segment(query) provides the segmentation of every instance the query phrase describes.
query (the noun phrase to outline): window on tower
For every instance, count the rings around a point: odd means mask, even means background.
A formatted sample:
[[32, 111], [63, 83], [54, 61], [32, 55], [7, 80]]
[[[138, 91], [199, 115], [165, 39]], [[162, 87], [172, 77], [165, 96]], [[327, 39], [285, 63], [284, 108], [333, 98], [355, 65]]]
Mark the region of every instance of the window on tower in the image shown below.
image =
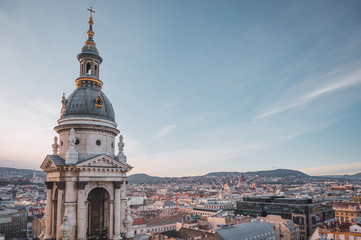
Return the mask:
[[87, 63], [86, 68], [86, 72], [89, 76], [91, 73], [91, 64], [89, 63]]

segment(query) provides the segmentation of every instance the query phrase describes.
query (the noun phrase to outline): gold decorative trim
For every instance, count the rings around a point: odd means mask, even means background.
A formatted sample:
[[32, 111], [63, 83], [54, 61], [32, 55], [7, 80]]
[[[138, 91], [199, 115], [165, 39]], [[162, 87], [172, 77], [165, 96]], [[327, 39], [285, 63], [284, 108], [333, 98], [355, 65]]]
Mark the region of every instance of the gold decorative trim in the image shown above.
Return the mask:
[[95, 47], [96, 43], [92, 41], [86, 41], [85, 44], [88, 45], [86, 44], [94, 45]]
[[89, 81], [93, 82], [93, 87], [95, 87], [94, 84], [95, 82], [96, 87], [100, 89], [102, 89], [103, 82], [100, 80], [94, 78], [84, 77], [80, 77], [75, 80], [76, 84], [76, 86], [77, 88], [81, 86], [83, 81]]
[[103, 108], [103, 105], [104, 101], [101, 96], [100, 91], [98, 92], [98, 96], [95, 100], [95, 107], [102, 108]]

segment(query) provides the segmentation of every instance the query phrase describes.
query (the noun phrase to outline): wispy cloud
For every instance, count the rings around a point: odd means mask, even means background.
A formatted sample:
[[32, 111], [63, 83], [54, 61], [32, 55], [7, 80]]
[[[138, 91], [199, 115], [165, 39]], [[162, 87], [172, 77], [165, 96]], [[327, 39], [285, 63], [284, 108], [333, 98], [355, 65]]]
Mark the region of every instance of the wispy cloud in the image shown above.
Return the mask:
[[0, 108], [7, 114], [0, 114], [0, 120], [1, 124], [0, 129], [1, 134], [6, 137], [0, 139], [0, 158], [18, 161], [22, 161], [27, 160], [27, 166], [33, 165], [37, 167], [46, 154], [51, 152], [52, 137], [57, 134], [52, 129], [56, 123], [56, 120], [59, 115], [58, 108], [54, 106], [61, 105], [50, 101], [45, 101], [41, 99], [30, 99], [26, 102], [22, 102], [22, 104], [13, 104], [12, 102], [0, 103]]
[[[135, 167], [135, 172], [140, 173], [149, 173], [161, 176], [177, 176], [194, 175], [206, 173], [210, 171], [224, 170], [229, 171], [229, 166], [224, 163], [233, 159], [240, 159], [272, 147], [284, 141], [287, 141], [298, 136], [298, 134], [291, 134], [289, 135], [265, 138], [265, 139], [250, 140], [242, 138], [238, 138], [228, 141], [221, 142], [219, 141], [200, 143], [190, 148], [171, 150], [166, 150], [150, 153], [152, 152], [145, 152], [142, 146], [134, 147], [130, 146], [129, 150], [127, 150], [129, 162]], [[238, 171], [246, 170], [245, 164], [247, 163], [241, 164], [227, 163], [231, 165], [233, 170]], [[130, 144], [138, 141], [132, 141]]]
[[357, 163], [337, 164], [337, 165], [317, 166], [318, 167], [305, 168], [299, 169], [299, 170], [311, 175], [330, 175], [337, 174], [335, 175], [344, 174], [353, 174], [361, 172], [361, 163]]
[[173, 131], [177, 128], [177, 125], [165, 125], [167, 126], [162, 127], [155, 136], [154, 139], [158, 140], [159, 139]]
[[[321, 77], [313, 79], [308, 79], [304, 82], [295, 87], [298, 90], [294, 90], [285, 97], [284, 97], [279, 100], [272, 106], [264, 110], [263, 112], [256, 116], [256, 118], [264, 118], [290, 110], [311, 102], [325, 95], [340, 91], [351, 88], [356, 85], [361, 84], [361, 72], [359, 69], [350, 71], [346, 71], [345, 69], [341, 69], [332, 72]], [[310, 88], [309, 84], [314, 80], [314, 84]], [[307, 85], [306, 87], [303, 85]]]

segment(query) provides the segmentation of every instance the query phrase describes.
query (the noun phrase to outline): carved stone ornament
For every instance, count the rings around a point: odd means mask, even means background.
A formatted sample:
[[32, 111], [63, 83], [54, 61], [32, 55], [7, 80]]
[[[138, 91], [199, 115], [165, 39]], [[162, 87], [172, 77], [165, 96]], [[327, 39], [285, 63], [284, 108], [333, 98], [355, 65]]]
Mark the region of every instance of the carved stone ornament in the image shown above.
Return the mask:
[[58, 153], [59, 144], [58, 143], [58, 137], [55, 136], [54, 139], [54, 143], [52, 145], [53, 151], [53, 155], [57, 155]]
[[119, 152], [123, 152], [125, 144], [124, 144], [123, 140], [123, 136], [121, 134], [119, 137], [118, 149], [119, 147]]
[[58, 190], [64, 190], [65, 188], [65, 182], [61, 181], [63, 182], [56, 182], [56, 183]]
[[65, 161], [66, 159], [65, 163], [68, 165], [76, 164], [78, 160], [78, 154], [76, 150], [75, 149], [75, 141], [76, 143], [75, 132], [73, 128], [70, 131], [69, 137], [68, 140], [69, 144], [69, 148], [67, 152], [66, 151]]
[[123, 152], [124, 151], [124, 147], [125, 145], [123, 141], [123, 136], [121, 135], [120, 134], [119, 141], [118, 145], [119, 151], [117, 158], [120, 162], [124, 162], [125, 164], [126, 160], [126, 157]]
[[126, 212], [126, 217], [124, 221], [124, 224], [126, 228], [126, 233], [125, 235], [126, 239], [133, 239], [134, 237], [134, 233], [131, 228], [132, 228], [133, 218], [132, 220], [130, 209], [128, 205]]
[[112, 182], [114, 183], [114, 188], [116, 189], [120, 189], [122, 184], [123, 184], [123, 181], [116, 181]]
[[87, 185], [87, 182], [77, 182], [77, 189], [80, 190], [85, 190], [85, 186]]
[[95, 100], [95, 107], [102, 108], [103, 108], [103, 105], [104, 101], [101, 96], [100, 91], [98, 92], [98, 96]]
[[62, 102], [61, 118], [63, 116], [64, 112], [66, 109], [66, 105], [68, 101], [68, 100], [65, 99], [65, 93], [63, 93], [61, 104]]
[[65, 93], [63, 93], [62, 99], [61, 103], [62, 101], [62, 109], [66, 108], [67, 101], [65, 97]]
[[47, 189], [53, 189], [53, 182], [45, 182]]
[[71, 229], [71, 226], [69, 222], [68, 216], [65, 215], [63, 218], [63, 220], [62, 224], [59, 229], [60, 230], [60, 234], [63, 240], [68, 240], [69, 238], [70, 233]]

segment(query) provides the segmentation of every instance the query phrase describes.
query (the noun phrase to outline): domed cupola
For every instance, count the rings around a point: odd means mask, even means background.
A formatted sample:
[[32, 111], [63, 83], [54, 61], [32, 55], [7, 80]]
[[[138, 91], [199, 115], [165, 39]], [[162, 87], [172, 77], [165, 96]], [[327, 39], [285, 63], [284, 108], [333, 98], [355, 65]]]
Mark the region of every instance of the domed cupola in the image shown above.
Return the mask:
[[103, 83], [99, 77], [99, 67], [103, 60], [100, 56], [93, 38], [94, 34], [93, 29], [93, 24], [94, 24], [92, 16], [89, 17], [89, 29], [87, 32], [88, 38], [80, 53], [77, 57], [80, 63], [80, 76], [75, 80], [77, 89], [75, 89], [71, 95], [66, 99], [63, 95], [61, 116], [60, 119], [64, 119], [78, 117], [98, 118], [115, 122], [114, 111], [111, 104], [103, 92], [101, 91]]
[[76, 117], [80, 117], [97, 118], [111, 121], [115, 123], [115, 116], [113, 108], [110, 102], [103, 92], [95, 87], [91, 86], [81, 86], [74, 90], [72, 94], [66, 100], [64, 95], [63, 98], [63, 106], [61, 115], [61, 119], [71, 118]]
[[99, 79], [99, 67], [103, 60], [100, 56], [93, 38], [94, 34], [93, 29], [93, 19], [90, 15], [89, 22], [89, 29], [87, 33], [88, 38], [80, 53], [77, 57], [80, 63], [80, 76], [75, 80], [76, 84], [76, 89], [66, 98], [64, 93], [62, 100], [62, 106], [60, 118], [55, 129], [58, 133], [60, 137], [60, 142], [59, 155], [65, 159], [67, 155], [70, 130], [74, 128], [74, 136], [76, 140], [74, 148], [78, 155], [79, 162], [95, 155], [104, 153], [110, 156], [115, 156], [114, 149], [114, 144], [115, 138], [119, 133], [115, 119], [114, 111], [112, 105], [106, 96], [102, 91], [103, 82]]

